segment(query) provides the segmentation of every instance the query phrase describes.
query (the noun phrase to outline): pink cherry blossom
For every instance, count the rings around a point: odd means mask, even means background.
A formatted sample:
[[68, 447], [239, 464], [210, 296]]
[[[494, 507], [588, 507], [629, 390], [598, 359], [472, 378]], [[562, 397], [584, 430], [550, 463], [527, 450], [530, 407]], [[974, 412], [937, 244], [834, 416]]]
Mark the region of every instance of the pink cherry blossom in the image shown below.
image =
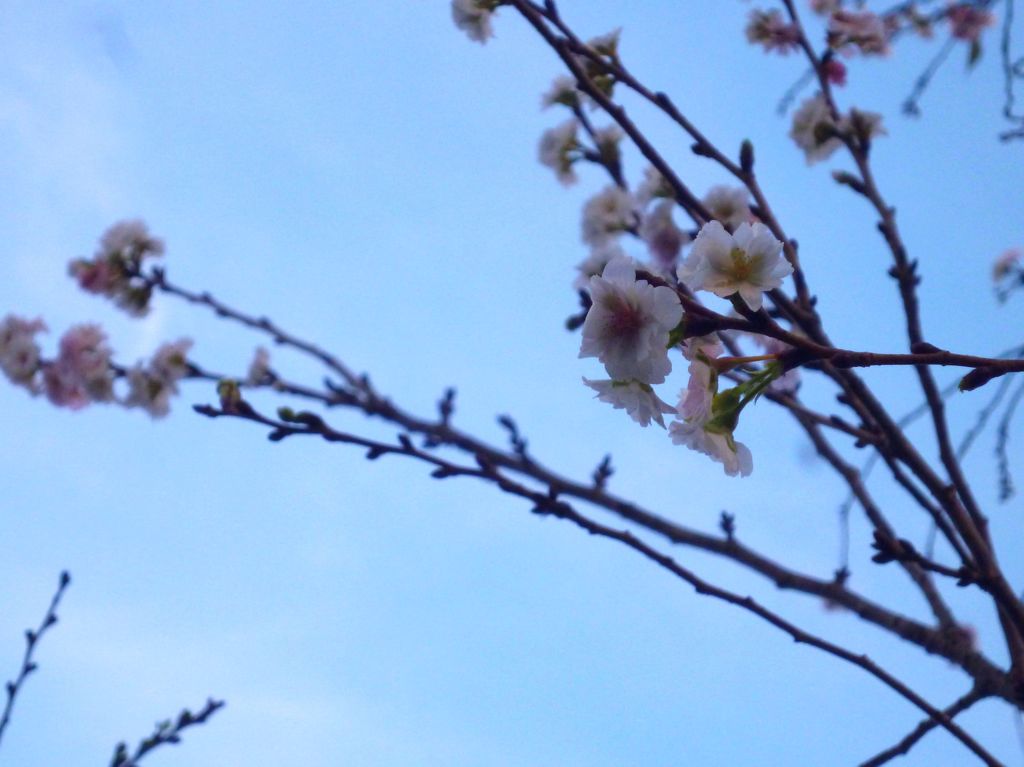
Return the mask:
[[994, 14], [989, 10], [963, 4], [954, 6], [949, 9], [948, 16], [951, 27], [951, 33], [954, 38], [971, 42], [977, 42], [982, 32], [995, 23]]

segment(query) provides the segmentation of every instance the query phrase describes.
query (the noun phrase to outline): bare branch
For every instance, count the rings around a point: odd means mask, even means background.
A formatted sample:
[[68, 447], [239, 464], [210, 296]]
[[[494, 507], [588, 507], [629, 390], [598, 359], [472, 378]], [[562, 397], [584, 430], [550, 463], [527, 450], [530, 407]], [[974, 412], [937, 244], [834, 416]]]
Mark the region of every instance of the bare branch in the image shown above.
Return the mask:
[[[940, 725], [939, 721], [932, 717], [929, 717], [920, 722], [917, 727], [895, 745], [883, 751], [860, 765], [860, 767], [879, 767], [897, 757], [908, 753], [912, 747], [928, 733]], [[985, 697], [978, 689], [973, 689], [945, 709], [942, 712], [950, 721]]]
[[183, 709], [175, 720], [165, 720], [157, 723], [152, 734], [139, 742], [134, 751], [130, 755], [126, 744], [122, 742], [117, 745], [109, 767], [134, 767], [150, 752], [164, 745], [176, 745], [180, 743], [182, 732], [191, 727], [204, 724], [212, 715], [225, 706], [225, 702], [209, 698], [203, 708], [194, 714], [188, 709]]
[[7, 682], [6, 687], [7, 698], [3, 712], [0, 716], [0, 740], [9, 724], [16, 697], [30, 674], [38, 668], [33, 658], [35, 650], [42, 636], [58, 621], [57, 608], [66, 589], [70, 583], [70, 576], [65, 570], [60, 576], [57, 589], [41, 622], [35, 630], [27, 629], [25, 633], [26, 646], [20, 670], [15, 680]]

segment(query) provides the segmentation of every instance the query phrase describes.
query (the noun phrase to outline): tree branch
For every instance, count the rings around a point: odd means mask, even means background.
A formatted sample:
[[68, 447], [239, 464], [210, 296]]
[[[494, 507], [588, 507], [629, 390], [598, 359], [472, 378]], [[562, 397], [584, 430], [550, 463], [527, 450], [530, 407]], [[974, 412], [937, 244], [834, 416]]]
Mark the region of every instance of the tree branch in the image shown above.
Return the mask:
[[[919, 723], [917, 727], [895, 745], [883, 751], [860, 765], [860, 767], [878, 767], [899, 756], [907, 754], [913, 746], [927, 734], [941, 724], [937, 719], [929, 717]], [[945, 709], [941, 712], [950, 720], [986, 697], [978, 689], [973, 689]]]
[[27, 629], [25, 633], [26, 645], [20, 670], [15, 680], [7, 682], [6, 687], [7, 700], [0, 718], [0, 741], [9, 723], [16, 697], [30, 674], [37, 669], [37, 665], [33, 659], [35, 650], [42, 636], [58, 621], [57, 608], [66, 589], [70, 582], [70, 576], [65, 570], [60, 576], [57, 589], [42, 620], [37, 629]]
[[214, 713], [225, 706], [225, 702], [209, 698], [201, 710], [193, 714], [189, 709], [183, 709], [175, 720], [165, 720], [157, 723], [152, 734], [141, 740], [130, 756], [125, 742], [119, 743], [116, 748], [109, 767], [135, 767], [148, 753], [164, 745], [176, 745], [180, 743], [182, 732], [191, 727], [204, 724]]

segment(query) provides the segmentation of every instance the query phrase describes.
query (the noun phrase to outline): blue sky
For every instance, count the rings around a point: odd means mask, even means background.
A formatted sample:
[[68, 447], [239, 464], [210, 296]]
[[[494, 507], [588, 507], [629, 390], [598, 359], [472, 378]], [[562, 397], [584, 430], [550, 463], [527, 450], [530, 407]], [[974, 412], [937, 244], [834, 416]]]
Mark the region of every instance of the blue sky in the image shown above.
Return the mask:
[[[530, 514], [523, 504], [468, 481], [435, 482], [422, 467], [387, 459], [371, 464], [347, 449], [294, 441], [272, 446], [250, 425], [200, 419], [188, 405], [213, 400], [211, 387], [193, 383], [164, 422], [110, 408], [63, 413], [2, 385], [0, 570], [0, 676], [14, 673], [24, 628], [38, 621], [62, 568], [74, 575], [57, 630], [47, 637], [0, 754], [4, 764], [105, 765], [117, 740], [143, 737], [154, 721], [215, 695], [229, 706], [181, 747], [150, 756], [151, 764], [488, 765], [852, 764], [891, 744], [918, 722], [918, 713], [867, 676], [794, 643], [750, 617], [702, 599], [630, 552]], [[575, 307], [572, 266], [586, 255], [577, 235], [580, 204], [605, 183], [595, 171], [566, 191], [535, 161], [537, 136], [562, 117], [537, 108], [558, 64], [512, 12], [499, 13], [496, 40], [478, 47], [452, 28], [446, 2], [93, 2], [8, 2], [0, 12], [0, 211], [0, 309], [47, 319], [51, 344], [71, 323], [101, 321], [126, 363], [145, 356], [164, 340], [193, 336], [195, 360], [217, 370], [243, 372], [259, 339], [179, 304], [162, 301], [145, 321], [132, 321], [74, 288], [64, 271], [116, 219], [142, 215], [167, 242], [169, 275], [329, 346], [404, 406], [428, 414], [446, 385], [459, 387], [458, 424], [499, 441], [496, 413], [515, 414], [537, 456], [570, 475], [585, 477], [607, 451], [614, 455], [613, 489], [689, 525], [712, 528], [722, 508], [737, 513], [743, 538], [818, 575], [835, 568], [841, 484], [815, 460], [787, 420], [766, 405], [744, 416], [740, 436], [754, 451], [755, 474], [740, 482], [592, 399], [578, 379], [599, 372], [560, 324]], [[800, 250], [833, 338], [852, 349], [902, 350], [898, 302], [869, 210], [830, 181], [826, 165], [806, 168], [773, 106], [802, 68], [795, 59], [767, 58], [742, 42], [745, 4], [649, 2], [564, 1], [564, 12], [585, 37], [623, 25], [622, 53], [637, 75], [670, 94], [723, 148], [754, 140], [763, 184]], [[921, 289], [928, 340], [953, 349], [992, 354], [1019, 341], [1020, 307], [995, 305], [989, 285], [989, 263], [1005, 248], [1021, 244], [1020, 146], [998, 144], [1000, 89], [994, 48], [968, 79], [956, 54], [925, 99], [923, 120], [904, 120], [897, 108], [930, 51], [914, 41], [883, 63], [853, 62], [845, 104], [886, 113], [890, 136], [876, 143], [877, 174], [926, 277]], [[785, 595], [696, 553], [679, 551], [681, 561], [888, 665], [942, 705], [964, 690], [959, 674], [807, 599]], [[1021, 578], [1019, 501], [997, 505], [989, 439], [967, 460], [1017, 583]], [[725, 181], [668, 123], [630, 102], [652, 138], [698, 191]], [[923, 617], [923, 608], [895, 573], [863, 562], [869, 530], [856, 519], [854, 585]], [[964, 718], [1010, 764], [1022, 762], [1009, 711], [993, 703]], [[938, 733], [903, 761], [909, 765], [968, 763], [960, 746]], [[892, 371], [870, 375], [897, 413], [918, 402], [911, 376]], [[924, 536], [925, 523], [878, 477], [876, 493], [912, 536]], [[321, 373], [301, 359], [275, 350], [273, 363], [287, 377], [317, 381]], [[1002, 657], [990, 614], [965, 609], [987, 651]], [[951, 405], [952, 422], [961, 433], [984, 400], [963, 396]], [[387, 436], [355, 415], [337, 414], [338, 425]], [[827, 390], [808, 386], [807, 400], [829, 406]]]

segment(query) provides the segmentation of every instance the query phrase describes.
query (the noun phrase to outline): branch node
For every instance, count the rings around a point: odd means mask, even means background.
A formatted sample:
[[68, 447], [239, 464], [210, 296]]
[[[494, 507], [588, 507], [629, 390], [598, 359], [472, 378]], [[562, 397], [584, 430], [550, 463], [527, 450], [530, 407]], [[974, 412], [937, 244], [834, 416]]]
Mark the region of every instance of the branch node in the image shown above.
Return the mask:
[[729, 542], [734, 542], [735, 538], [736, 525], [735, 524], [735, 515], [723, 510], [720, 516], [719, 526]]

